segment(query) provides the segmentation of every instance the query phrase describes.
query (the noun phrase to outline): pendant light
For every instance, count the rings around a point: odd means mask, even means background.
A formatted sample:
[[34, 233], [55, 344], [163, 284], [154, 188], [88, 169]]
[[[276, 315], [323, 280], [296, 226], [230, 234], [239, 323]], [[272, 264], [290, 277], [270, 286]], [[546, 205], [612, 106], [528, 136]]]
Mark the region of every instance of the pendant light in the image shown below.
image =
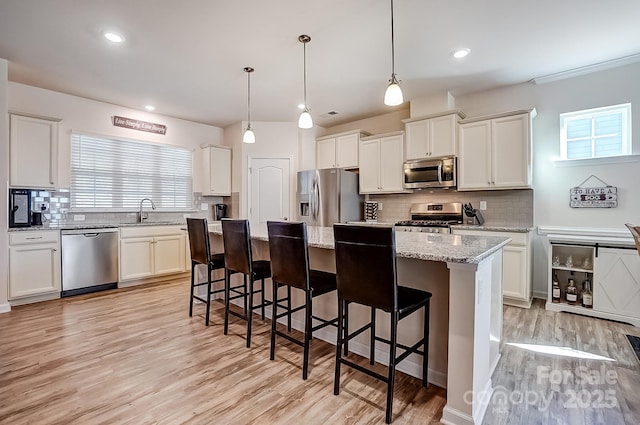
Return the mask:
[[304, 86], [304, 107], [302, 112], [299, 117], [298, 122], [298, 127], [304, 129], [308, 129], [313, 127], [313, 123], [312, 118], [310, 114], [307, 102], [306, 89], [306, 43], [310, 42], [311, 38], [307, 35], [300, 35], [298, 39], [303, 45], [303, 66], [304, 72], [303, 76]]
[[255, 135], [253, 129], [251, 128], [250, 117], [251, 96], [250, 83], [250, 74], [255, 70], [251, 67], [245, 67], [244, 70], [247, 74], [248, 84], [248, 92], [247, 90], [248, 95], [247, 99], [248, 109], [248, 123], [243, 135], [243, 143], [255, 143]]
[[399, 85], [395, 72], [395, 57], [394, 34], [394, 15], [393, 0], [391, 0], [391, 33], [392, 55], [392, 72], [388, 87], [385, 92], [384, 99], [384, 104], [390, 106], [394, 106], [399, 105], [403, 103], [403, 96], [402, 91]]

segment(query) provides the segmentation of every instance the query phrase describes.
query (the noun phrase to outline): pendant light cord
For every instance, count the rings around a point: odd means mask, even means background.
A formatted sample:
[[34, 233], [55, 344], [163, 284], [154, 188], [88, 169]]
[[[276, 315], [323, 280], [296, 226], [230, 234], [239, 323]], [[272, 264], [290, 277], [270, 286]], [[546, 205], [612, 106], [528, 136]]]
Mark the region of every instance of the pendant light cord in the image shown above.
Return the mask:
[[248, 121], [248, 127], [250, 127], [250, 117], [251, 103], [251, 99], [250, 92], [251, 94], [250, 83], [250, 78], [251, 72], [247, 72], [248, 78]]
[[304, 98], [305, 110], [307, 107], [307, 94], [306, 87], [307, 89], [306, 78], [306, 42], [304, 42], [303, 45], [303, 79], [304, 89], [303, 87], [304, 93]]
[[396, 78], [395, 77], [395, 47], [394, 36], [394, 4], [393, 0], [391, 0], [391, 30], [392, 52], [392, 79]]

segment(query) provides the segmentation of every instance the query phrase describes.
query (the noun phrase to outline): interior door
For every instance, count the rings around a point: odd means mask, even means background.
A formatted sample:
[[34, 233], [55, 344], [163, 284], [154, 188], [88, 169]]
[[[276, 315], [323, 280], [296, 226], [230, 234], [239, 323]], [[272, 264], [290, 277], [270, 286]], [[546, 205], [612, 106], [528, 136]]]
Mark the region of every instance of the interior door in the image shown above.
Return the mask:
[[290, 183], [291, 179], [290, 170], [291, 158], [249, 158], [249, 182], [248, 217], [252, 226], [259, 225], [266, 225], [267, 220], [289, 220], [290, 212]]

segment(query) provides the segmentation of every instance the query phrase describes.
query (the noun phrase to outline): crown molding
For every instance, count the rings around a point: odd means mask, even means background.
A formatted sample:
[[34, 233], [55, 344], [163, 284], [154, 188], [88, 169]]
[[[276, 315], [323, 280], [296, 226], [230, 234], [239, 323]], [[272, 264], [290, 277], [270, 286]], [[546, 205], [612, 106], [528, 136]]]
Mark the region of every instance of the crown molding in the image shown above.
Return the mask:
[[640, 62], [640, 53], [631, 55], [615, 59], [581, 67], [556, 73], [534, 78], [531, 81], [538, 85], [587, 74], [595, 72], [614, 68], [634, 63]]

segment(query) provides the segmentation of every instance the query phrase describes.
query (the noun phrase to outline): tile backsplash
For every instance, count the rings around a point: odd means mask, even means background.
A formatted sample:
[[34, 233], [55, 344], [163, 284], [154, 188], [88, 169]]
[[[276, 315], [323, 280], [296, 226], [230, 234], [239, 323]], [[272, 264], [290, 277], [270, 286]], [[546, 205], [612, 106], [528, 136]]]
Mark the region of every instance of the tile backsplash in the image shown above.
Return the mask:
[[471, 203], [475, 209], [479, 209], [481, 201], [486, 201], [488, 209], [481, 211], [485, 219], [485, 224], [492, 225], [517, 226], [533, 226], [533, 190], [506, 190], [494, 191], [460, 192], [452, 190], [437, 190], [429, 191], [425, 190], [406, 194], [371, 195], [367, 198], [382, 204], [382, 208], [378, 207], [378, 221], [393, 222], [410, 219], [410, 207], [412, 203], [447, 202], [454, 202]]
[[[84, 216], [83, 222], [100, 224], [109, 223], [134, 223], [137, 219], [137, 212], [70, 212], [70, 192], [66, 190], [37, 191], [33, 190], [32, 195], [31, 206], [33, 211], [43, 211], [43, 221], [53, 224], [76, 223], [74, 216]], [[203, 197], [201, 193], [195, 192], [193, 196], [192, 210], [188, 211], [166, 212], [158, 212], [150, 209], [148, 204], [145, 204], [145, 211], [149, 212], [149, 221], [174, 221], [179, 222], [183, 220], [186, 213], [191, 217], [205, 217], [213, 221], [213, 204], [225, 201], [227, 198], [212, 197]], [[201, 208], [203, 204], [207, 204], [206, 211]]]

